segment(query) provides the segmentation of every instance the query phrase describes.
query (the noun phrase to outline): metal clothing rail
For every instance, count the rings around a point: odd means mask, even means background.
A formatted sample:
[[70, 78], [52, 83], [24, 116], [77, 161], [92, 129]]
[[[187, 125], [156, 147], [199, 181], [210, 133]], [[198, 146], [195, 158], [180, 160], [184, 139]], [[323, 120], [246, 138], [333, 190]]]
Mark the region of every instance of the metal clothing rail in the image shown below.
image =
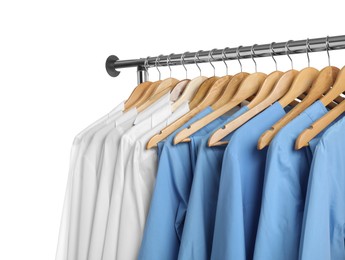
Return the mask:
[[[161, 55], [157, 57], [153, 57], [127, 60], [120, 60], [116, 55], [110, 55], [106, 61], [106, 69], [109, 75], [116, 78], [120, 73], [117, 69], [133, 67], [137, 67], [138, 84], [139, 83], [146, 81], [147, 76], [146, 69], [150, 67], [158, 66], [158, 67], [170, 65], [169, 66], [181, 65], [182, 56], [184, 56], [183, 61], [184, 64], [204, 63], [209, 61], [210, 53], [212, 54], [212, 61], [233, 60], [251, 58], [253, 57], [253, 46], [244, 46], [239, 47], [222, 49], [215, 49], [210, 51], [188, 52], [181, 54]], [[287, 54], [287, 45], [288, 47], [288, 54], [306, 53], [308, 45], [308, 52], [316, 52], [330, 50], [345, 49], [345, 35], [339, 35], [341, 36], [336, 36], [301, 40], [266, 44], [255, 45], [255, 57], [262, 57], [283, 55]]]

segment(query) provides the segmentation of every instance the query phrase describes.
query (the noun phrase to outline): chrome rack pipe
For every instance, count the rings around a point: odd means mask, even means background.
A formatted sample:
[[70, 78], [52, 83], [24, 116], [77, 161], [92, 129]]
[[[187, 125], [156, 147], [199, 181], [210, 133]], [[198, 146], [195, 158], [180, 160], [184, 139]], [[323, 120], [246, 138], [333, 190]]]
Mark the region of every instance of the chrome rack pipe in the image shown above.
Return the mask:
[[[138, 83], [142, 82], [146, 80], [146, 73], [144, 64], [148, 67], [154, 67], [157, 57], [149, 57], [146, 64], [145, 63], [146, 58], [126, 60], [119, 60], [117, 56], [111, 54], [106, 61], [106, 69], [109, 75], [116, 78], [120, 73], [117, 69], [133, 67], [137, 67], [138, 71]], [[245, 46], [240, 48], [237, 56], [237, 51], [238, 47], [228, 48], [226, 52], [227, 60], [237, 60], [238, 58], [243, 59], [252, 58], [251, 51], [252, 46]], [[310, 39], [309, 40], [310, 52], [318, 52], [327, 50], [327, 37]], [[306, 39], [304, 40], [290, 41], [288, 45], [289, 49], [289, 54], [306, 53]], [[329, 50], [345, 49], [345, 35], [336, 36], [328, 37]], [[271, 44], [261, 44], [255, 46], [255, 58], [271, 56], [272, 53], [271, 48]], [[286, 54], [286, 42], [273, 43], [274, 56], [282, 55]], [[172, 54], [169, 61], [170, 66], [181, 65], [181, 58], [182, 54]], [[196, 52], [188, 52], [184, 57], [184, 64], [194, 64]], [[208, 62], [210, 51], [201, 51], [199, 54], [199, 59], [195, 62], [200, 63]], [[222, 61], [222, 53], [223, 49], [218, 49], [212, 52], [212, 61]], [[158, 66], [167, 66], [168, 55], [159, 56]]]

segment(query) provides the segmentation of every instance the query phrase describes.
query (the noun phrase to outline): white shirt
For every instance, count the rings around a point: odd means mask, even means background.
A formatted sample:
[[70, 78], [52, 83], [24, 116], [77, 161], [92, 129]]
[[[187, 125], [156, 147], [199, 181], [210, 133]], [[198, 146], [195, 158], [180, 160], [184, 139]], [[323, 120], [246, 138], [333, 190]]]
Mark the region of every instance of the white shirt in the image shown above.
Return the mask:
[[103, 160], [104, 143], [108, 134], [118, 127], [123, 126], [123, 131], [130, 128], [133, 124], [137, 117], [142, 118], [147, 118], [155, 111], [160, 109], [160, 107], [166, 103], [166, 97], [160, 99], [142, 112], [138, 113], [136, 109], [134, 108], [130, 110], [115, 120], [115, 124], [110, 124], [98, 131], [92, 139], [88, 148], [83, 157], [82, 167], [78, 181], [81, 186], [79, 200], [79, 204], [77, 236], [77, 256], [72, 259], [83, 260], [87, 259], [88, 255], [95, 207], [98, 188], [100, 168]]
[[99, 128], [103, 126], [106, 121], [110, 119], [115, 119], [121, 116], [122, 112], [121, 112], [124, 108], [124, 102], [122, 102], [109, 113], [96, 121], [86, 128], [76, 136], [73, 142], [70, 155], [70, 161], [68, 177], [67, 186], [65, 193], [65, 197], [64, 201], [59, 234], [57, 250], [56, 255], [56, 260], [66, 260], [68, 255], [68, 251], [69, 245], [68, 245], [70, 229], [70, 223], [72, 204], [72, 188], [73, 184], [74, 170], [76, 165], [80, 160], [79, 154], [83, 153], [89, 142], [94, 132], [96, 132]]
[[121, 126], [126, 124], [130, 127], [133, 123], [137, 114], [136, 109], [131, 109], [116, 120], [114, 125], [114, 123], [109, 124], [98, 131], [93, 137], [82, 159], [82, 167], [77, 181], [80, 183], [79, 204], [77, 236], [77, 255], [75, 259], [83, 260], [87, 259], [88, 250], [91, 232], [93, 218], [93, 214], [96, 200], [98, 185], [98, 178], [99, 166], [103, 159], [103, 147], [105, 139], [108, 134], [115, 126], [115, 124]]
[[108, 210], [110, 205], [110, 198], [112, 189], [115, 166], [117, 155], [118, 148], [121, 136], [131, 127], [134, 125], [132, 124], [129, 125], [125, 124], [113, 129], [107, 136], [104, 143], [103, 159], [102, 164], [100, 169], [99, 180], [99, 186], [97, 194], [96, 202], [93, 221], [89, 250], [88, 255], [88, 259], [92, 260], [95, 259], [101, 259], [102, 255], [104, 239], [106, 230], [108, 214]]
[[129, 153], [135, 142], [138, 138], [169, 117], [172, 113], [172, 108], [170, 100], [170, 93], [166, 93], [161, 99], [161, 102], [165, 104], [154, 112], [151, 117], [144, 120], [137, 124], [124, 134], [121, 138], [117, 153], [117, 157], [113, 181], [113, 185], [111, 197], [108, 217], [102, 257], [103, 260], [111, 260], [116, 259], [116, 253], [118, 236], [120, 213], [122, 201], [123, 187], [125, 175], [125, 168]]
[[122, 203], [118, 236], [117, 252], [116, 259], [121, 259], [132, 260], [137, 259], [146, 220], [156, 177], [157, 167], [157, 151], [154, 149], [146, 150], [146, 145], [150, 138], [161, 131], [165, 127], [173, 122], [189, 111], [189, 107], [188, 103], [184, 103], [166, 120], [152, 128], [152, 129], [137, 140], [131, 152], [126, 166], [124, 187], [123, 192]]

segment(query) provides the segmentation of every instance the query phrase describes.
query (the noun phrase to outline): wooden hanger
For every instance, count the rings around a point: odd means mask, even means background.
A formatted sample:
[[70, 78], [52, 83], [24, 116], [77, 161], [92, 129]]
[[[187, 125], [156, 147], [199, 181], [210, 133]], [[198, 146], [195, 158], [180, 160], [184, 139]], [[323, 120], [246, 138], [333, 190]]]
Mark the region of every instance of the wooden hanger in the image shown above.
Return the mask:
[[310, 141], [325, 129], [335, 120], [341, 115], [345, 112], [345, 100], [342, 101], [342, 102], [333, 109], [316, 121], [308, 128], [303, 131], [298, 137], [296, 140], [295, 145], [295, 149], [298, 150], [308, 145]]
[[127, 111], [136, 105], [140, 100], [143, 95], [148, 91], [150, 86], [152, 83], [153, 82], [147, 81], [140, 84], [134, 89], [129, 97], [126, 101], [124, 105], [124, 111]]
[[176, 85], [171, 91], [170, 96], [170, 101], [172, 102], [176, 102], [184, 92], [188, 84], [191, 80], [189, 79], [186, 79], [179, 81]]
[[342, 93], [345, 92], [345, 65], [339, 72], [336, 80], [333, 87], [323, 96], [320, 100], [324, 106], [326, 106], [332, 102], [332, 101], [337, 100]]
[[262, 86], [259, 92], [255, 98], [247, 105], [249, 110], [237, 118], [227, 124], [222, 128], [218, 129], [215, 133], [213, 133], [209, 139], [208, 144], [209, 146], [213, 146], [222, 145], [228, 142], [220, 140], [235, 130], [255, 116], [271, 105], [277, 100], [283, 96], [289, 89], [297, 72], [296, 70], [291, 70], [285, 73], [278, 71], [273, 72], [267, 77]]
[[[159, 60], [162, 55], [160, 55], [156, 58], [155, 62], [155, 66], [158, 71], [159, 75], [159, 84], [155, 84], [150, 98], [146, 101], [138, 106], [136, 106], [138, 111], [140, 112], [144, 110], [151, 105], [157, 101], [157, 100], [170, 91], [176, 86], [179, 81], [179, 80], [176, 79], [171, 77], [161, 81], [161, 73], [159, 69], [158, 68]], [[167, 65], [170, 70], [170, 62], [169, 64], [171, 53], [167, 58]], [[145, 61], [144, 67], [147, 69], [148, 60], [149, 56]]]
[[[198, 91], [195, 96], [190, 103], [190, 111], [174, 122], [168, 126], [163, 129], [160, 133], [152, 137], [147, 144], [147, 150], [157, 146], [158, 143], [166, 138], [176, 130], [183, 125], [200, 112], [208, 106], [214, 103], [218, 99], [224, 88], [230, 79], [228, 78], [232, 76], [230, 76], [226, 77], [223, 77], [217, 80], [217, 77], [213, 77], [205, 81], [200, 87]], [[203, 98], [202, 97], [205, 91], [207, 91]], [[212, 81], [214, 84], [212, 85]]]
[[260, 103], [266, 98], [268, 97], [276, 83], [281, 77], [284, 73], [280, 71], [275, 71], [271, 73], [270, 73], [265, 80], [261, 86], [258, 92], [254, 97], [248, 104], [247, 106], [249, 110], [253, 108]]
[[135, 106], [135, 107], [139, 107], [146, 102], [149, 98], [153, 96], [153, 92], [155, 91], [162, 81], [163, 80], [159, 80], [157, 81], [156, 81], [151, 84], [146, 92], [142, 94], [142, 95], [139, 99]]
[[197, 121], [190, 125], [190, 127], [184, 129], [175, 136], [174, 141], [174, 145], [180, 142], [191, 135], [210, 123], [226, 113], [238, 105], [249, 97], [255, 94], [266, 78], [266, 74], [258, 72], [250, 75], [245, 78], [230, 101], [230, 102], [226, 104], [209, 114]]
[[[262, 73], [255, 73], [250, 75], [242, 72], [242, 65], [239, 59], [239, 49], [241, 46], [237, 48], [237, 53], [238, 61], [241, 67], [241, 73], [235, 75], [228, 85], [221, 98], [212, 106], [213, 112], [201, 119], [197, 121], [187, 128], [184, 129], [177, 134], [174, 139], [174, 144], [177, 144], [181, 142], [190, 142], [190, 136], [211, 122], [215, 120], [226, 113], [245, 100], [247, 100], [257, 93], [260, 86], [261, 86], [267, 75]], [[255, 65], [255, 71], [257, 71], [257, 67], [256, 62], [254, 58], [255, 55], [254, 50], [255, 45], [253, 45], [251, 49], [252, 55], [251, 57]]]
[[[288, 90], [286, 94], [278, 101], [283, 108], [284, 108], [290, 104], [297, 98], [302, 94], [308, 91], [310, 88], [313, 82], [316, 78], [320, 72], [316, 69], [311, 67], [307, 67], [299, 72], [295, 78], [291, 86]], [[269, 143], [269, 141], [266, 137], [267, 130], [260, 138], [258, 142], [258, 149], [261, 150], [266, 147]]]
[[212, 109], [215, 110], [219, 109], [221, 107], [227, 103], [229, 102], [236, 92], [240, 84], [240, 83], [250, 74], [245, 72], [242, 72], [235, 74], [229, 82], [224, 91], [222, 95], [218, 101], [212, 105]]
[[339, 69], [335, 67], [328, 66], [322, 70], [317, 77], [305, 98], [299, 103], [283, 117], [261, 136], [265, 141], [263, 145], [267, 145], [271, 142], [274, 137], [280, 130], [282, 128], [301, 113], [308, 107], [314, 103], [317, 99], [321, 98], [323, 94], [327, 92], [334, 83], [338, 75]]
[[[184, 92], [183, 92], [178, 100], [176, 100], [172, 106], [173, 111], [177, 111], [176, 110], [182, 103], [187, 101], [190, 102], [195, 95], [197, 98], [201, 96], [204, 97], [207, 92], [203, 91], [197, 91], [200, 89], [202, 90], [207, 88], [208, 89], [214, 82], [216, 78], [212, 77], [209, 81], [210, 84], [206, 84], [208, 78], [203, 76], [201, 76], [202, 74], [201, 70], [197, 62], [198, 59], [200, 62], [199, 55], [200, 51], [196, 52], [194, 58], [194, 62], [197, 67], [200, 71], [200, 76], [195, 78], [189, 82]], [[183, 66], [184, 64], [184, 54], [181, 58], [181, 62]], [[196, 93], [200, 93], [197, 96]], [[186, 73], [187, 75], [187, 71], [186, 69]]]
[[150, 106], [154, 103], [160, 98], [167, 93], [173, 89], [179, 81], [177, 79], [173, 78], [169, 78], [164, 80], [163, 80], [153, 92], [148, 100], [139, 106], [137, 108], [138, 112], [140, 112], [144, 110]]
[[[215, 110], [219, 108], [229, 102], [236, 92], [239, 86], [243, 79], [249, 75], [249, 73], [243, 72], [242, 71], [242, 65], [239, 61], [241, 68], [241, 72], [236, 74], [232, 76], [219, 99], [211, 106], [212, 110]], [[226, 67], [226, 75], [228, 75], [228, 66], [225, 60], [227, 58], [226, 53], [226, 51], [230, 49], [226, 47], [226, 48], [223, 49], [222, 54], [222, 60], [224, 63]]]
[[202, 84], [207, 78], [208, 77], [200, 76], [190, 80], [185, 89], [181, 95], [172, 105], [172, 108], [174, 112], [183, 102], [190, 101], [197, 91]]
[[[295, 149], [300, 149], [305, 146], [307, 146], [310, 141], [318, 134], [323, 130], [333, 121], [344, 111], [344, 107], [345, 105], [343, 100], [342, 102], [325, 115], [315, 122], [308, 128], [301, 133], [297, 139], [295, 145]], [[325, 107], [332, 102], [342, 94], [345, 90], [345, 67], [343, 67], [338, 74], [338, 76], [334, 85], [320, 100]]]
[[168, 93], [167, 92], [172, 90], [177, 84], [180, 81], [174, 78], [168, 78], [161, 81], [161, 82], [156, 88], [153, 92], [152, 94], [153, 96], [162, 92]]
[[[239, 73], [234, 75], [230, 81], [229, 82], [218, 101], [211, 106], [212, 110], [214, 111], [225, 105], [226, 103], [230, 102], [239, 87], [240, 83], [250, 74], [245, 72], [241, 72]], [[189, 128], [185, 128], [187, 129], [184, 129], [175, 136], [174, 141], [176, 145], [177, 144], [181, 142], [190, 142], [190, 140], [189, 136], [190, 136], [196, 132], [197, 130]], [[188, 131], [191, 129], [193, 131]], [[183, 137], [186, 136], [185, 138]]]
[[128, 107], [130, 108], [125, 109], [125, 112], [129, 110], [129, 109], [134, 107], [138, 107], [145, 103], [151, 96], [152, 98], [152, 94], [157, 87], [157, 86], [163, 81], [159, 80], [152, 83], [151, 84], [145, 92], [141, 95], [137, 101], [134, 106]]
[[[196, 93], [189, 104], [190, 111], [192, 111], [205, 97], [208, 92], [212, 86], [219, 78], [214, 76], [213, 77], [207, 78], [201, 85], [198, 89]], [[158, 143], [168, 137], [171, 133], [175, 131], [176, 124], [174, 125], [171, 124], [166, 127], [158, 134], [154, 135], [149, 141], [147, 144], [147, 149], [149, 149], [157, 146]]]
[[[185, 55], [189, 52], [186, 52], [181, 55], [181, 65], [184, 67], [186, 75], [186, 78], [178, 82], [176, 86], [173, 89], [170, 94], [170, 101], [174, 102], [177, 101], [182, 94], [185, 90], [186, 87], [190, 81], [190, 79], [188, 79], [187, 73], [187, 69], [184, 63], [184, 59]], [[178, 107], [177, 105], [176, 108]]]
[[211, 77], [205, 80], [199, 88], [198, 90], [191, 100], [189, 104], [190, 110], [194, 109], [205, 97], [206, 95], [214, 84], [219, 78], [214, 76], [215, 77]]

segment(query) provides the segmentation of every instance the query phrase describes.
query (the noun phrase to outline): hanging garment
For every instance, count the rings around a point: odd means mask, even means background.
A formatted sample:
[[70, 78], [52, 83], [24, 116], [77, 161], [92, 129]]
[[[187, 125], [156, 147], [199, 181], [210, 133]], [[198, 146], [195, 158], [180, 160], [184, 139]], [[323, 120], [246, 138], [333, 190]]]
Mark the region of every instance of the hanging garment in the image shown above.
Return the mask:
[[[81, 260], [87, 258], [93, 218], [93, 214], [97, 195], [99, 169], [100, 163], [103, 159], [103, 145], [106, 137], [114, 127], [113, 123], [98, 131], [93, 137], [88, 147], [83, 156], [81, 167], [80, 186], [81, 184], [79, 210], [77, 241], [78, 248], [77, 259]], [[115, 120], [115, 124], [121, 125], [126, 128], [130, 127], [136, 115], [136, 111], [133, 109], [118, 119], [120, 120]]]
[[[197, 157], [195, 169], [193, 172], [193, 179], [189, 198], [188, 205], [179, 252], [178, 259], [184, 259], [189, 260], [196, 259], [200, 260], [205, 259], [210, 259], [213, 237], [214, 223], [218, 193], [219, 181], [222, 163], [223, 155], [226, 146], [207, 147], [209, 135], [204, 136], [191, 136], [191, 147], [195, 146], [194, 151], [197, 150]], [[216, 130], [242, 114], [249, 109], [245, 106], [211, 130], [210, 134]], [[231, 135], [229, 135], [223, 140], [229, 140]]]
[[310, 259], [321, 260], [345, 259], [344, 240], [345, 242], [345, 227], [344, 223], [345, 209], [344, 203], [345, 193], [345, 152], [344, 154], [345, 136], [344, 132], [345, 126], [345, 117], [342, 117], [339, 121], [325, 131], [315, 149], [308, 184], [301, 238], [299, 259], [305, 260]]
[[120, 215], [122, 202], [124, 182], [125, 172], [125, 168], [130, 152], [135, 141], [146, 132], [150, 130], [152, 122], [156, 125], [169, 117], [172, 113], [172, 109], [170, 99], [170, 93], [165, 95], [152, 105], [153, 106], [160, 108], [155, 110], [151, 117], [147, 118], [139, 123], [128, 129], [124, 135], [122, 135], [119, 144], [113, 180], [112, 192], [111, 196], [106, 230], [103, 249], [102, 260], [115, 259], [116, 257], [117, 245], [120, 219]]
[[[139, 115], [146, 117], [159, 108], [162, 103], [156, 103], [144, 111], [138, 114], [136, 110], [132, 109], [125, 113], [118, 111], [123, 109], [124, 105], [122, 103], [108, 115], [99, 120], [90, 127], [82, 132], [83, 136], [79, 134], [74, 142], [74, 146], [81, 144], [78, 151], [78, 155], [73, 154], [72, 158], [77, 157], [70, 171], [68, 188], [66, 196], [60, 234], [61, 238], [58, 247], [57, 254], [57, 258], [68, 259], [85, 259], [88, 248], [88, 237], [91, 235], [83, 230], [90, 229], [90, 212], [90, 207], [94, 206], [93, 196], [89, 202], [86, 197], [96, 191], [93, 187], [97, 186], [97, 182], [93, 181], [95, 166], [90, 167], [89, 160], [93, 160], [96, 165], [99, 161], [101, 155], [99, 147], [102, 147], [102, 141], [110, 129], [117, 125], [126, 124], [132, 120], [134, 121], [136, 116]], [[69, 219], [65, 223], [63, 219]], [[83, 233], [86, 237], [80, 237]], [[84, 168], [88, 174], [85, 174]], [[68, 209], [69, 213], [65, 213]], [[73, 151], [76, 150], [73, 146]], [[100, 125], [96, 123], [101, 122]]]
[[96, 198], [96, 202], [92, 226], [88, 256], [88, 259], [101, 259], [102, 255], [108, 215], [108, 211], [110, 203], [110, 198], [112, 190], [112, 185], [113, 181], [115, 164], [117, 156], [118, 149], [118, 145], [120, 141], [121, 136], [133, 125], [131, 121], [127, 124], [123, 124], [117, 127], [112, 129], [110, 133], [107, 136], [104, 142], [103, 159], [102, 164], [100, 169], [99, 180], [99, 186]]
[[88, 259], [100, 259], [102, 256], [108, 213], [112, 188], [112, 183], [117, 155], [119, 142], [122, 135], [131, 128], [138, 116], [145, 117], [149, 116], [168, 102], [165, 96], [156, 103], [137, 115], [136, 109], [132, 109], [127, 112], [127, 122], [124, 117], [121, 121], [117, 120], [109, 132], [108, 132], [104, 142], [102, 164], [99, 169], [99, 173], [98, 177], [99, 187], [96, 197], [96, 203], [93, 218], [92, 230], [90, 234], [90, 242], [88, 255]]
[[116, 127], [123, 127], [127, 133], [132, 126], [135, 120], [145, 118], [150, 116], [157, 111], [165, 111], [160, 109], [165, 105], [169, 105], [169, 97], [164, 96], [152, 105], [139, 114], [135, 108], [130, 110], [115, 121], [115, 125], [111, 124], [96, 133], [83, 157], [81, 185], [81, 192], [80, 211], [78, 225], [79, 223], [78, 236], [78, 248], [77, 259], [83, 260], [87, 258], [90, 242], [96, 199], [99, 180], [100, 166], [99, 162], [103, 161], [104, 142], [108, 134]]
[[129, 156], [126, 167], [122, 203], [120, 213], [118, 236], [118, 241], [116, 259], [137, 259], [142, 238], [144, 228], [155, 181], [157, 169], [157, 152], [154, 150], [146, 150], [146, 144], [153, 135], [158, 133], [165, 127], [188, 112], [189, 112], [189, 105], [186, 103], [180, 107], [166, 120], [158, 125], [151, 121], [151, 130], [137, 140], [134, 145]]
[[324, 115], [328, 112], [321, 102], [317, 101], [298, 116], [282, 129], [280, 131], [272, 141], [268, 149], [262, 200], [259, 224], [256, 238], [255, 247], [254, 259], [281, 259], [283, 260], [298, 259], [299, 245], [306, 193], [312, 156], [310, 147], [305, 147], [299, 151], [294, 149], [295, 140], [301, 132], [315, 121]]
[[261, 197], [267, 148], [261, 151], [257, 150], [257, 141], [262, 133], [266, 130], [274, 123], [286, 114], [284, 110], [277, 101], [271, 106], [236, 130], [232, 136], [228, 145], [224, 153], [221, 176], [217, 206], [216, 218], [212, 254], [212, 259], [236, 259], [241, 260], [252, 259], [253, 255], [257, 225], [260, 211]]
[[[164, 144], [160, 143], [158, 145], [163, 147], [160, 152], [159, 162], [156, 183], [152, 197], [150, 208], [145, 227], [144, 234], [138, 259], [148, 259], [152, 260], [157, 259], [177, 259], [184, 221], [193, 174], [188, 143], [181, 143], [176, 146], [172, 144], [172, 140], [179, 131], [201, 118], [213, 111], [209, 107], [202, 111], [167, 138]], [[205, 135], [214, 127], [210, 126], [210, 130], [205, 126], [193, 135]], [[214, 125], [219, 125], [224, 119], [220, 119], [213, 121]]]
[[77, 236], [79, 200], [80, 198], [79, 194], [80, 188], [79, 175], [80, 177], [80, 166], [83, 154], [87, 148], [94, 134], [99, 130], [107, 126], [112, 121], [121, 117], [124, 105], [123, 101], [107, 115], [98, 120], [77, 135], [73, 142], [71, 154], [67, 188], [66, 192], [60, 229], [59, 239], [56, 257], [56, 260], [75, 259], [77, 254]]

